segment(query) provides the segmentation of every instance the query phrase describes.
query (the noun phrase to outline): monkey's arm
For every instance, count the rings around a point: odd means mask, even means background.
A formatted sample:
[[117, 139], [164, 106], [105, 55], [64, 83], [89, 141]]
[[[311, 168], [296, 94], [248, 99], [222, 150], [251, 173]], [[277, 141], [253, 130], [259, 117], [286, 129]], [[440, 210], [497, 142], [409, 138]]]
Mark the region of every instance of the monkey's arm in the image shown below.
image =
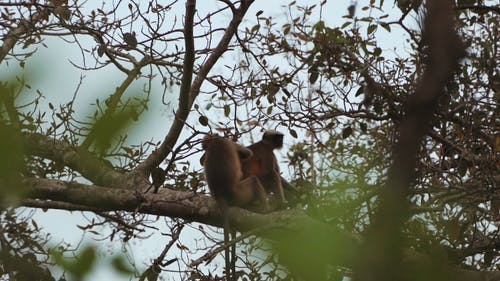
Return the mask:
[[281, 183], [284, 189], [288, 190], [286, 191], [298, 192], [298, 188], [291, 184], [285, 179], [282, 177], [280, 177]]
[[236, 148], [236, 150], [241, 160], [245, 160], [248, 159], [253, 156], [253, 152], [249, 149], [248, 148], [236, 143], [235, 142]]

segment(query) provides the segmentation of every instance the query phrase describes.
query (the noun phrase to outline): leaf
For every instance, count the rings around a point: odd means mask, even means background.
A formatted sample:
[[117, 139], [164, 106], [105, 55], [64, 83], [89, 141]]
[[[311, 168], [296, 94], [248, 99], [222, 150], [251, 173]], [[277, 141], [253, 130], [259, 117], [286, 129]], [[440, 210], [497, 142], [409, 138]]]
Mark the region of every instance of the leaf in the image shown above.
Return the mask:
[[341, 29], [343, 29], [352, 24], [352, 22], [345, 22], [341, 27]]
[[367, 33], [368, 35], [373, 33], [377, 28], [377, 25], [369, 25]]
[[207, 126], [208, 124], [208, 118], [205, 116], [200, 116], [199, 119], [199, 123], [203, 126]]
[[224, 105], [224, 113], [225, 117], [228, 117], [230, 114], [231, 110], [229, 105]]
[[106, 48], [104, 44], [103, 44], [99, 46], [97, 50], [97, 53], [99, 57], [102, 57], [104, 55]]
[[260, 28], [260, 24], [256, 24], [258, 25], [254, 25], [251, 30], [252, 33], [256, 33]]
[[123, 34], [123, 38], [124, 42], [128, 45], [126, 46], [131, 49], [136, 48], [138, 43], [136, 37], [135, 38], [135, 33], [125, 33]]
[[391, 32], [391, 30], [390, 25], [384, 22], [385, 23], [380, 23], [380, 27], [381, 26], [389, 32]]
[[297, 33], [296, 35], [295, 33], [296, 37], [297, 37], [301, 40], [308, 42], [312, 41], [311, 40], [310, 37], [305, 34], [301, 33]]
[[124, 275], [130, 275], [134, 274], [134, 271], [132, 267], [127, 262], [124, 258], [123, 256], [117, 256], [112, 259], [111, 263], [114, 269], [118, 272]]
[[289, 130], [290, 135], [294, 138], [297, 138], [298, 136], [296, 131], [292, 129]]
[[345, 139], [349, 137], [352, 133], [353, 131], [351, 127], [349, 126], [345, 128], [342, 131], [342, 138]]
[[355, 95], [355, 97], [357, 97], [363, 93], [364, 91], [364, 87], [362, 86], [360, 86], [356, 92]]
[[367, 124], [363, 122], [361, 123], [360, 124], [360, 128], [363, 133], [367, 133]]
[[283, 26], [283, 31], [284, 35], [285, 35], [289, 34], [291, 27], [291, 25], [290, 24], [286, 24], [284, 25]]
[[262, 10], [259, 10], [256, 14], [257, 17], [261, 15], [263, 12]]
[[319, 76], [319, 73], [316, 67], [314, 66], [309, 69], [310, 76], [309, 77], [309, 82], [312, 84], [314, 84], [317, 80]]

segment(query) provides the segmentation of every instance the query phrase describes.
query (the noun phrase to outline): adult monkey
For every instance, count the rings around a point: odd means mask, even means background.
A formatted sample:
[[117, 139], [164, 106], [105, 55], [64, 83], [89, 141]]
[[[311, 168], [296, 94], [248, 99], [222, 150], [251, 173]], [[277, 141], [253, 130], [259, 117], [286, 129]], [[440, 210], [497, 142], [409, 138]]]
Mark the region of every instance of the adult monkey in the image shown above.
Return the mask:
[[248, 176], [243, 179], [242, 162], [246, 161], [252, 157], [252, 151], [228, 139], [213, 135], [207, 135], [202, 142], [202, 146], [205, 152], [200, 161], [203, 163], [206, 180], [211, 194], [223, 206], [228, 204], [241, 207], [245, 207], [258, 200], [266, 210], [268, 209], [266, 192], [264, 188], [257, 179], [257, 177]]
[[262, 140], [247, 147], [252, 151], [253, 155], [247, 159], [242, 159], [243, 179], [254, 176], [257, 177], [267, 193], [274, 193], [279, 199], [282, 204], [286, 202], [284, 194], [283, 185], [292, 186], [287, 182], [281, 178], [278, 163], [273, 151], [275, 149], [280, 149], [283, 145], [283, 133], [273, 130], [269, 130], [263, 133]]
[[[227, 245], [229, 241], [229, 222], [227, 212], [228, 205], [233, 205], [243, 207], [248, 205], [258, 198], [267, 211], [268, 208], [266, 192], [256, 177], [249, 177], [241, 182], [243, 176], [241, 163], [252, 156], [252, 151], [227, 139], [217, 136], [211, 135], [207, 135], [201, 143], [205, 153], [199, 161], [203, 162], [205, 176], [210, 191], [217, 201], [222, 211], [224, 219], [224, 241]], [[235, 246], [233, 245], [231, 250], [233, 258], [230, 262], [230, 250], [227, 246], [225, 249], [225, 258], [226, 276], [227, 280], [233, 280], [235, 277]], [[233, 272], [231, 273], [231, 267]]]

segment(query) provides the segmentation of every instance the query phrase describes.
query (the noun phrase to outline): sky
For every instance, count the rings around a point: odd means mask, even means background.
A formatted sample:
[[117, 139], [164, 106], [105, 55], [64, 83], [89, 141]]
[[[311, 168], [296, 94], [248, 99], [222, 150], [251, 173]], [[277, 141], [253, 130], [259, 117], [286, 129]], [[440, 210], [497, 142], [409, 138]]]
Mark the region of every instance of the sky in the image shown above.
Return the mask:
[[[116, 86], [125, 78], [123, 74], [112, 68], [105, 71], [84, 71], [75, 69], [70, 62], [81, 62], [81, 55], [79, 49], [73, 47], [69, 48], [67, 44], [60, 39], [49, 38], [44, 41], [48, 48], [39, 45], [39, 49], [29, 61], [26, 67], [28, 71], [42, 68], [48, 71], [36, 71], [37, 77], [30, 77], [30, 84], [35, 88], [40, 89], [46, 95], [45, 104], [51, 102], [57, 105], [66, 101], [74, 94], [80, 78], [84, 77], [77, 100], [77, 109], [83, 112], [94, 109], [91, 104], [98, 97], [102, 97], [113, 91]], [[150, 238], [143, 240], [132, 240], [124, 245], [120, 243], [109, 243], [109, 240], [103, 241], [94, 241], [96, 237], [89, 233], [84, 235], [77, 225], [84, 226], [89, 222], [84, 217], [93, 217], [91, 213], [72, 212], [53, 210], [45, 211], [35, 210], [34, 218], [45, 231], [51, 234], [53, 245], [64, 242], [75, 245], [82, 241], [96, 244], [103, 250], [103, 254], [115, 254], [127, 249], [138, 267], [142, 269], [161, 252], [164, 244], [168, 242], [167, 238], [160, 235], [160, 231], [153, 231]], [[167, 107], [162, 104], [160, 94], [152, 97], [150, 108], [142, 118], [139, 125], [132, 128], [135, 134], [128, 140], [132, 143], [137, 143], [141, 141], [161, 141], [166, 133], [169, 126], [158, 126], [159, 120], [172, 120], [172, 108]], [[256, 0], [243, 23], [253, 27], [255, 23], [255, 14], [260, 10], [264, 11], [263, 16], [273, 16], [273, 18], [283, 18], [286, 10], [282, 8], [292, 1], [270, 1]], [[340, 26], [341, 17], [347, 13], [347, 7], [351, 4], [350, 0], [330, 0], [324, 7], [323, 16], [328, 26]], [[111, 272], [105, 262], [86, 280], [127, 280], [129, 279]], [[214, 1], [197, 1], [199, 14], [212, 9], [216, 6], [221, 6], [220, 2]], [[393, 37], [398, 35], [382, 31], [377, 34], [384, 45], [390, 46], [394, 45]], [[17, 72], [15, 64], [10, 63], [10, 67], [0, 66], [0, 78], [8, 77]], [[197, 232], [193, 231], [183, 237], [185, 243], [197, 236]], [[184, 13], [184, 0], [175, 8], [181, 10], [174, 12], [178, 16]], [[157, 225], [162, 231], [166, 231], [165, 225], [161, 219]], [[137, 83], [132, 87], [132, 91], [140, 91], [142, 85]], [[313, 4], [321, 1], [297, 1], [298, 4]], [[286, 147], [277, 154], [286, 155]], [[23, 208], [19, 210], [27, 215], [29, 210]], [[109, 229], [102, 229], [102, 233], [109, 233]], [[359, 7], [368, 1], [359, 1]], [[291, 144], [293, 140], [286, 140], [286, 144]], [[220, 68], [212, 71], [226, 71]], [[146, 127], [142, 124], [151, 124]]]

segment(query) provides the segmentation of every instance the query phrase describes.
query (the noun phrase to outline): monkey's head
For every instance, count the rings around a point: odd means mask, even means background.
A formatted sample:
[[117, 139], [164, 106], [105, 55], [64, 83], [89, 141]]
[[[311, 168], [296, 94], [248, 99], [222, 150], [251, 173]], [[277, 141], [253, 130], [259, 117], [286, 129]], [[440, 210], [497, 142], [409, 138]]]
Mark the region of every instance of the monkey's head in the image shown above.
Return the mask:
[[201, 143], [202, 143], [202, 148], [205, 150], [209, 147], [214, 138], [216, 138], [219, 136], [212, 134], [207, 134], [203, 139]]
[[262, 141], [269, 143], [273, 148], [274, 149], [280, 149], [283, 145], [283, 139], [284, 137], [283, 133], [280, 132], [275, 130], [269, 130], [265, 132], [262, 138]]

